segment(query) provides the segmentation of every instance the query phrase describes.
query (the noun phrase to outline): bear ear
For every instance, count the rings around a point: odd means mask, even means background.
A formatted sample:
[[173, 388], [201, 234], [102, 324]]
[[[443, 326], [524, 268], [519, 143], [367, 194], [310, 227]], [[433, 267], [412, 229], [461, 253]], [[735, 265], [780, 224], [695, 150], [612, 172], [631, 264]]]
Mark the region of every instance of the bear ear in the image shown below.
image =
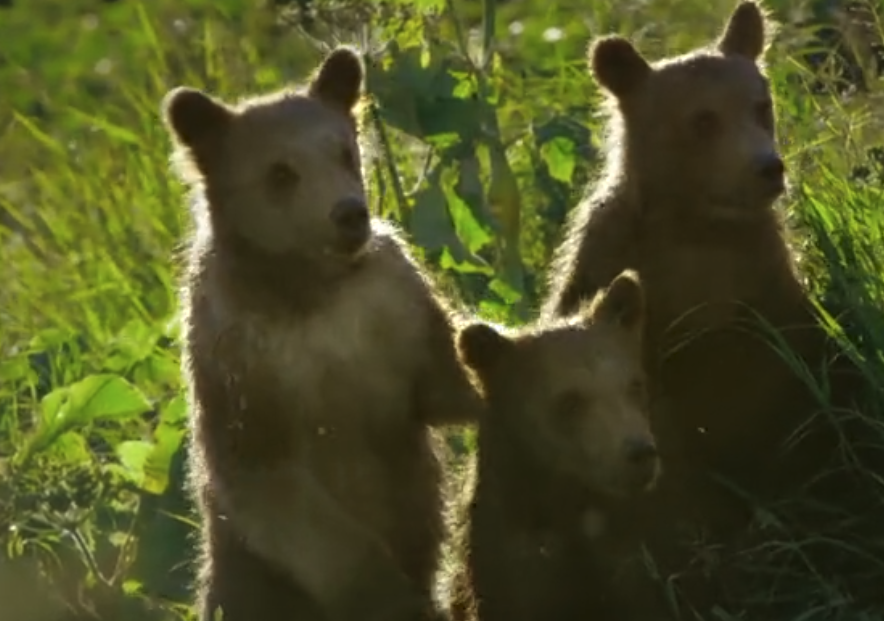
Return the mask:
[[187, 87], [176, 87], [167, 93], [162, 102], [161, 107], [164, 123], [179, 143], [198, 153], [208, 138], [219, 135], [227, 129], [234, 116], [233, 111], [224, 104], [199, 90]]
[[319, 67], [310, 83], [308, 91], [310, 96], [320, 99], [326, 103], [339, 108], [348, 113], [356, 106], [361, 96], [365, 73], [362, 61], [357, 51], [351, 47], [341, 46], [330, 52]]
[[460, 357], [464, 364], [480, 374], [489, 370], [513, 347], [513, 342], [506, 336], [502, 334], [491, 325], [484, 323], [473, 323], [460, 330], [457, 337], [457, 347]]
[[755, 61], [765, 52], [767, 32], [769, 25], [765, 13], [759, 3], [753, 0], [742, 0], [731, 15], [717, 43], [718, 50], [725, 55], [740, 55]]
[[625, 270], [615, 278], [607, 288], [599, 294], [599, 297], [594, 305], [594, 318], [617, 324], [631, 331], [639, 331], [644, 327], [645, 307], [645, 301], [643, 288], [636, 272], [632, 270]]
[[622, 99], [634, 91], [652, 72], [651, 66], [629, 41], [620, 36], [610, 35], [596, 40], [591, 46], [589, 52], [590, 64], [592, 73], [598, 83], [616, 97]]

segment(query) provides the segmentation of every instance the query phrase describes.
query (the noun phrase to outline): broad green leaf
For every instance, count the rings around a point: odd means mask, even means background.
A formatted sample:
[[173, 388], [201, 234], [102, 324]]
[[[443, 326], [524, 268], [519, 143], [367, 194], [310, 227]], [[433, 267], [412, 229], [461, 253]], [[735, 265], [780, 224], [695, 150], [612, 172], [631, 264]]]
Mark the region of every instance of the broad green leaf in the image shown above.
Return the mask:
[[550, 175], [557, 180], [567, 184], [571, 182], [576, 163], [576, 149], [573, 141], [561, 136], [549, 140], [542, 145], [540, 149], [540, 153], [547, 165]]
[[123, 591], [125, 593], [128, 595], [135, 595], [139, 593], [143, 590], [143, 586], [141, 582], [137, 580], [128, 579], [124, 581], [122, 585]]
[[170, 425], [178, 424], [186, 420], [188, 414], [187, 401], [183, 395], [176, 395], [161, 408], [160, 415], [161, 424]]
[[454, 209], [452, 213], [459, 235], [471, 252], [475, 253], [492, 240], [491, 233], [498, 232], [497, 223], [487, 204], [486, 197], [486, 191], [480, 176], [480, 162], [474, 151], [459, 159], [459, 165], [457, 169], [456, 196], [462, 199], [469, 211], [465, 213], [460, 210]]
[[147, 492], [158, 495], [162, 494], [168, 486], [170, 477], [170, 468], [173, 456], [180, 446], [185, 435], [185, 430], [180, 428], [177, 429], [166, 425], [160, 425], [154, 436], [155, 441], [150, 452], [142, 466], [143, 479], [141, 483], [142, 489]]
[[441, 10], [445, 4], [444, 0], [407, 0], [420, 11], [424, 12]]
[[520, 300], [522, 296], [521, 293], [513, 288], [501, 279], [495, 279], [490, 284], [489, 288], [501, 298], [505, 302], [509, 304], [514, 304]]
[[430, 252], [441, 250], [458, 240], [447, 210], [445, 196], [440, 187], [431, 180], [427, 187], [420, 190], [414, 195], [413, 207], [410, 219], [410, 227], [412, 236], [415, 243], [424, 249]]
[[7, 386], [11, 386], [20, 381], [32, 375], [31, 367], [27, 358], [20, 356], [13, 356], [0, 361], [0, 384]]
[[[453, 96], [438, 96], [424, 96], [417, 98], [416, 103], [417, 120], [420, 128], [419, 138], [426, 139], [435, 135], [455, 132], [462, 136], [464, 140], [471, 140], [478, 135], [482, 116], [482, 105], [478, 100], [468, 99], [463, 99]], [[456, 88], [456, 84], [452, 84], [452, 90]]]
[[157, 385], [173, 387], [177, 388], [181, 381], [180, 361], [168, 352], [157, 350], [154, 354], [139, 362], [131, 372], [133, 380], [139, 385], [152, 386]]
[[73, 334], [66, 330], [59, 328], [47, 328], [36, 335], [32, 338], [29, 344], [29, 348], [33, 351], [41, 351], [52, 348], [56, 346], [60, 346], [69, 341], [73, 338]]
[[181, 323], [179, 315], [174, 315], [163, 323], [162, 331], [162, 335], [167, 338], [175, 341], [179, 338], [181, 331]]
[[162, 333], [157, 324], [149, 324], [139, 319], [132, 319], [117, 333], [113, 344], [118, 348], [132, 357], [133, 361], [138, 361], [147, 357], [152, 353], [157, 341]]
[[101, 374], [88, 377], [74, 384], [55, 390], [44, 398], [41, 403], [41, 424], [17, 456], [18, 460], [26, 460], [36, 452], [43, 450], [57, 440], [59, 436], [71, 430], [101, 419], [137, 416], [150, 410], [150, 404], [146, 397], [134, 386], [120, 376], [109, 374]]
[[481, 317], [487, 320], [505, 325], [512, 324], [512, 315], [510, 306], [493, 299], [485, 299], [480, 302], [478, 306], [478, 311]]
[[70, 387], [67, 403], [63, 406], [61, 416], [75, 424], [83, 424], [104, 418], [122, 418], [139, 415], [151, 409], [151, 404], [139, 389], [120, 376], [111, 374], [98, 374], [86, 378]]
[[45, 424], [50, 424], [59, 418], [59, 412], [68, 398], [70, 390], [70, 386], [64, 386], [56, 389], [45, 395], [41, 401], [41, 418]]
[[483, 110], [481, 102], [472, 98], [464, 99], [457, 96], [460, 81], [453, 76], [441, 59], [446, 58], [445, 47], [417, 45], [402, 49], [392, 45], [387, 51], [392, 61], [388, 66], [382, 68], [373, 63], [367, 69], [367, 88], [373, 95], [378, 105], [381, 117], [391, 126], [426, 141], [437, 135], [455, 133], [464, 137], [475, 137], [479, 131]]
[[468, 253], [458, 236], [449, 213], [445, 194], [440, 184], [443, 163], [439, 163], [430, 174], [426, 186], [415, 194], [410, 221], [410, 227], [414, 242], [421, 247], [430, 252], [440, 251], [446, 248], [450, 250], [452, 256], [458, 261], [465, 261], [468, 257]]
[[61, 435], [48, 447], [44, 453], [58, 459], [68, 463], [83, 463], [93, 458], [87, 441], [81, 434], [71, 432]]
[[449, 211], [457, 236], [472, 255], [477, 252], [490, 242], [492, 238], [483, 225], [474, 217], [474, 213], [464, 200], [452, 189], [448, 189], [445, 193]]
[[494, 273], [493, 267], [488, 264], [479, 257], [475, 256], [470, 260], [460, 261], [456, 261], [447, 247], [442, 252], [439, 261], [439, 266], [443, 269], [465, 274], [468, 273], [475, 273], [484, 274], [490, 276]]
[[124, 470], [125, 476], [139, 487], [143, 485], [145, 478], [145, 465], [149, 456], [154, 449], [154, 444], [146, 441], [125, 441], [118, 444], [115, 448], [115, 452]]

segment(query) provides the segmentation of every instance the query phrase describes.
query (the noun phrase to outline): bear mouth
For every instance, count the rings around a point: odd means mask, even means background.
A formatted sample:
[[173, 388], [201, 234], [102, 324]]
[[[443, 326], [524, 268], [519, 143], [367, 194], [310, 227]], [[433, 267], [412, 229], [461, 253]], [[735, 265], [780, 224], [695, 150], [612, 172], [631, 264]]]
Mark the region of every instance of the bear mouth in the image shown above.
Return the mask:
[[343, 254], [350, 255], [358, 253], [366, 244], [372, 235], [371, 218], [365, 202], [360, 198], [347, 197], [336, 203], [330, 215], [335, 227], [335, 245], [337, 250]]
[[785, 176], [781, 175], [764, 180], [762, 186], [762, 194], [766, 199], [775, 200], [785, 193], [787, 185]]
[[656, 468], [638, 471], [632, 469], [623, 473], [614, 480], [587, 482], [585, 489], [590, 497], [606, 497], [612, 500], [625, 500], [651, 492], [655, 488], [660, 475], [661, 468], [657, 464]]
[[347, 229], [343, 231], [339, 231], [335, 245], [338, 252], [346, 256], [351, 256], [358, 255], [367, 244], [371, 237], [371, 228], [367, 223], [364, 228], [356, 229]]
[[624, 475], [624, 487], [625, 495], [636, 495], [646, 493], [654, 489], [659, 478], [661, 469], [659, 461], [655, 461], [653, 465], [648, 467], [636, 468], [631, 469]]

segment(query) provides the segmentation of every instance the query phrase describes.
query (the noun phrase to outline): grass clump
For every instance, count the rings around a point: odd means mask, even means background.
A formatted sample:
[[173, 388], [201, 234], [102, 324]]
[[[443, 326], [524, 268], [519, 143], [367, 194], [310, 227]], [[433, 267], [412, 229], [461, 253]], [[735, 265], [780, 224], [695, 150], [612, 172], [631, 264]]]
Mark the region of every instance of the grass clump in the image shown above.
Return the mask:
[[[630, 35], [650, 58], [683, 52], [709, 39], [733, 6], [726, 0], [635, 0], [467, 2], [463, 0], [397, 0], [366, 12], [371, 0], [299, 1], [256, 4], [242, 0], [153, 0], [149, 3], [33, 0], [0, 7], [0, 196], [0, 454], [0, 521], [6, 561], [0, 563], [0, 601], [11, 602], [12, 621], [52, 618], [52, 611], [67, 610], [68, 618], [159, 619], [194, 618], [188, 605], [194, 517], [181, 491], [185, 412], [180, 383], [175, 321], [177, 253], [187, 216], [179, 187], [168, 172], [169, 146], [157, 113], [161, 96], [174, 85], [189, 84], [231, 98], [301, 80], [322, 55], [316, 41], [361, 43], [373, 56], [367, 83], [375, 102], [370, 119], [372, 150], [371, 184], [377, 212], [402, 221], [422, 257], [488, 319], [511, 323], [527, 320], [534, 314], [551, 248], [559, 239], [561, 223], [598, 166], [598, 95], [586, 71], [585, 48], [589, 38], [612, 31]], [[884, 451], [884, 284], [881, 267], [884, 239], [884, 93], [872, 63], [883, 7], [868, 3], [848, 41], [859, 59], [852, 78], [861, 88], [848, 89], [830, 48], [820, 48], [807, 23], [811, 2], [774, 4], [785, 25], [770, 60], [783, 149], [795, 188], [783, 206], [795, 227], [794, 241], [827, 324], [863, 372], [865, 388], [855, 413], [868, 421], [867, 445]], [[705, 619], [757, 618], [791, 620], [884, 619], [884, 605], [876, 603], [875, 576], [884, 573], [884, 527], [880, 526], [881, 473], [853, 464], [859, 476], [852, 509], [825, 532], [796, 534], [781, 528], [781, 507], [760, 508], [757, 526], [765, 541], [720, 561], [751, 578], [733, 610], [706, 611]], [[823, 571], [813, 561], [822, 546], [837, 570]], [[680, 619], [698, 618], [681, 609]]]

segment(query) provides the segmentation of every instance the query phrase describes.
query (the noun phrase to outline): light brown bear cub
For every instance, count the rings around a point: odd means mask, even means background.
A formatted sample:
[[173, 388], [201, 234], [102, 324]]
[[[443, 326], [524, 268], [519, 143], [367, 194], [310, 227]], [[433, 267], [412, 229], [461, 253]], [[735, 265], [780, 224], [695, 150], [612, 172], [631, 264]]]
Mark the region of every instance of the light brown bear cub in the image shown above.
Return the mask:
[[357, 116], [364, 71], [357, 53], [341, 47], [330, 52], [304, 91], [286, 91], [230, 105], [191, 88], [176, 88], [164, 98], [164, 117], [184, 165], [181, 172], [194, 191], [195, 226], [182, 293], [185, 332], [183, 365], [192, 407], [191, 473], [204, 523], [199, 618], [208, 621], [219, 607], [225, 621], [312, 619], [420, 619], [429, 614], [440, 541], [443, 535], [439, 465], [431, 426], [473, 421], [482, 403], [456, 357], [453, 318], [390, 224], [370, 218], [361, 170]]
[[507, 621], [634, 619], [636, 606], [652, 606], [653, 598], [646, 592], [639, 593], [622, 573], [638, 551], [637, 541], [617, 517], [620, 504], [654, 486], [660, 465], [648, 418], [641, 346], [643, 299], [641, 286], [635, 274], [627, 271], [612, 282], [609, 288], [567, 318], [539, 323], [509, 336], [482, 322], [466, 327], [457, 339], [462, 358], [483, 390], [488, 407], [479, 425], [477, 461], [464, 515], [466, 523], [454, 550], [461, 563], [450, 584], [453, 618], [460, 620]]
[[[771, 27], [759, 3], [745, 0], [738, 5], [717, 41], [712, 46], [651, 64], [626, 40], [615, 35], [602, 38], [591, 47], [590, 60], [595, 79], [607, 93], [610, 119], [605, 177], [593, 194], [574, 211], [552, 269], [551, 291], [543, 311], [548, 316], [570, 313], [621, 270], [631, 267], [639, 272], [647, 292], [646, 365], [655, 392], [654, 423], [667, 473], [677, 471], [677, 459], [686, 458], [686, 473], [717, 471], [753, 495], [772, 495], [806, 477], [827, 455], [825, 434], [812, 434], [786, 455], [788, 439], [813, 414], [816, 405], [809, 390], [764, 336], [759, 317], [778, 330], [786, 343], [816, 371], [824, 358], [824, 338], [816, 326], [813, 309], [795, 269], [774, 204], [785, 188], [784, 164], [778, 153], [770, 87], [760, 65]], [[739, 501], [704, 483], [705, 504], [722, 527], [743, 523], [749, 514]]]

